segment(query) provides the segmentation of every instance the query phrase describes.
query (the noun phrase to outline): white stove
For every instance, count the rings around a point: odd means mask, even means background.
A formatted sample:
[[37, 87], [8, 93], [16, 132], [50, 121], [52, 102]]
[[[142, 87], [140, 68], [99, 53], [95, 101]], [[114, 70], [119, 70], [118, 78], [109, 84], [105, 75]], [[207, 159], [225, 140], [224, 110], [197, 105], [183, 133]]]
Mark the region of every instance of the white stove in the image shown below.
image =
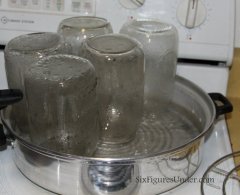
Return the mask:
[[[3, 47], [12, 38], [18, 35], [31, 32], [42, 31], [56, 31], [59, 23], [63, 18], [76, 15], [94, 15], [106, 18], [111, 22], [114, 32], [118, 32], [123, 23], [134, 18], [157, 18], [163, 21], [174, 24], [178, 28], [180, 42], [179, 55], [178, 74], [184, 76], [197, 84], [208, 92], [219, 92], [226, 95], [229, 72], [229, 67], [233, 58], [234, 30], [235, 0], [140, 0], [56, 0], [37, 0], [33, 1], [27, 0], [0, 0], [0, 43]], [[211, 136], [206, 140], [204, 156], [200, 169], [192, 176], [198, 180], [194, 183], [186, 183], [164, 194], [192, 195], [193, 194], [200, 195], [200, 181], [208, 166], [221, 157], [232, 152], [229, 140], [228, 132], [224, 117], [216, 123]], [[51, 193], [34, 184], [22, 175], [13, 162], [11, 154], [11, 146], [5, 150], [0, 152], [0, 194], [10, 194], [14, 195], [31, 194], [51, 194]], [[0, 51], [0, 89], [7, 88], [6, 78], [4, 64], [3, 51]], [[211, 195], [222, 193], [218, 193], [213, 189]]]

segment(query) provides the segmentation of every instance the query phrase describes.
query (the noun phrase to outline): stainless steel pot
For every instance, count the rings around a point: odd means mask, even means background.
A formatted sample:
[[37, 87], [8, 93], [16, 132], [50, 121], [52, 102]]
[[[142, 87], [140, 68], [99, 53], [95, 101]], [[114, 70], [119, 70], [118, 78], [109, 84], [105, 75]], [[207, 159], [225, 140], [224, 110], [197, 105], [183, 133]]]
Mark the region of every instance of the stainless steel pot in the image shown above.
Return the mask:
[[[95, 157], [86, 157], [60, 153], [43, 148], [32, 144], [28, 137], [15, 127], [10, 115], [11, 111], [10, 107], [3, 110], [1, 114], [3, 124], [6, 130], [12, 133], [16, 139], [13, 142], [13, 157], [16, 164], [20, 171], [28, 178], [35, 183], [51, 191], [61, 194], [75, 194], [82, 195], [89, 194], [132, 195], [136, 194], [141, 195], [155, 195], [169, 190], [185, 182], [198, 168], [201, 162], [203, 150], [204, 139], [210, 131], [215, 119], [220, 115], [232, 111], [232, 106], [224, 97], [219, 94], [207, 94], [197, 86], [184, 78], [176, 77], [174, 94], [172, 102], [168, 107], [168, 111], [160, 112], [159, 116], [146, 113], [136, 139], [129, 145], [124, 145], [117, 148], [113, 149], [108, 146], [99, 145], [100, 151], [97, 151]], [[176, 118], [183, 119], [178, 126], [172, 121]], [[221, 105], [217, 104], [221, 101]]]

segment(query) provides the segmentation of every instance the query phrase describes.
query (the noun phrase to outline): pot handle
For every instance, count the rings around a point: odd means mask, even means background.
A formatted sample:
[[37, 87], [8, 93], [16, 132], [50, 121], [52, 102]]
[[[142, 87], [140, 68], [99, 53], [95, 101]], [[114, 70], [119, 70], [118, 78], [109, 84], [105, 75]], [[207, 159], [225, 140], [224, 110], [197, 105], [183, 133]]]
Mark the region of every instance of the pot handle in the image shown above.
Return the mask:
[[5, 146], [7, 142], [7, 139], [5, 134], [4, 133], [3, 126], [4, 125], [0, 124], [0, 146]]
[[213, 102], [215, 106], [216, 110], [216, 118], [217, 118], [221, 115], [232, 112], [233, 111], [233, 107], [231, 103], [225, 96], [220, 93], [209, 93], [209, 95]]
[[13, 104], [21, 100], [22, 100], [23, 96], [23, 94], [20, 90], [16, 89], [7, 89], [3, 90], [0, 90], [0, 110], [5, 108], [9, 105]]
[[[13, 104], [20, 101], [23, 97], [23, 93], [20, 90], [16, 89], [6, 89], [4, 90], [0, 90], [0, 110], [5, 108], [9, 105]], [[7, 139], [5, 134], [4, 133], [3, 127], [0, 123], [0, 146], [2, 146], [6, 145], [6, 139]]]

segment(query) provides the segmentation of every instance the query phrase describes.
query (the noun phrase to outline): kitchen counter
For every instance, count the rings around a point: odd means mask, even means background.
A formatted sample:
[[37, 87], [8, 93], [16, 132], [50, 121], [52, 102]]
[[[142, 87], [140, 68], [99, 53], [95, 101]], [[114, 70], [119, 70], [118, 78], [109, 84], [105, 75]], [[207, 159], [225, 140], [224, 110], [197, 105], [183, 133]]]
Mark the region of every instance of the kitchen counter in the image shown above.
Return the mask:
[[235, 51], [233, 63], [232, 67], [230, 71], [230, 75], [228, 87], [227, 96], [232, 103], [234, 108], [234, 111], [230, 114], [227, 115], [227, 123], [233, 151], [240, 151], [240, 48], [236, 49], [235, 50]]

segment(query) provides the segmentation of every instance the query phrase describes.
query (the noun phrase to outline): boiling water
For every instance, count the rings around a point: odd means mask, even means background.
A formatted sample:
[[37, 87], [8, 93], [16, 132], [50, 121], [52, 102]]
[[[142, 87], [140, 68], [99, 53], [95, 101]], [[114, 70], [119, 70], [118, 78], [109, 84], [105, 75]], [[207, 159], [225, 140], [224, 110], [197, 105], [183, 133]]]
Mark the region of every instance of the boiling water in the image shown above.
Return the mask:
[[114, 145], [103, 143], [99, 143], [95, 156], [100, 157], [130, 157], [143, 155], [164, 152], [175, 148], [187, 143], [194, 138], [200, 134], [202, 128], [196, 117], [195, 117], [186, 110], [177, 105], [172, 105], [166, 110], [157, 114], [150, 112], [145, 112], [140, 126], [136, 134], [135, 139], [130, 142], [126, 144], [120, 144]]
[[83, 144], [81, 140], [76, 139], [76, 136], [69, 134], [64, 134], [66, 135], [51, 137], [49, 138], [40, 144], [40, 146], [60, 153], [64, 153], [77, 155], [85, 153], [87, 150], [87, 145], [91, 145], [90, 141], [89, 139], [89, 144]]
[[[189, 142], [201, 133], [204, 128], [200, 123], [196, 116], [191, 113], [185, 109], [175, 104], [169, 105], [167, 110], [158, 113], [158, 114], [151, 112], [145, 112], [142, 121], [134, 139], [128, 143], [122, 144], [108, 144], [99, 142], [96, 150], [94, 156], [97, 157], [128, 157], [139, 156], [167, 151], [178, 147]], [[62, 153], [75, 154], [77, 155], [81, 153], [83, 148], [74, 135], [75, 134], [65, 133], [46, 138], [41, 142], [40, 146], [58, 152]], [[21, 135], [21, 132], [17, 132], [24, 139], [32, 143], [30, 136], [28, 135]], [[17, 129], [14, 125], [12, 128], [16, 130]], [[12, 126], [15, 123], [11, 122]]]

